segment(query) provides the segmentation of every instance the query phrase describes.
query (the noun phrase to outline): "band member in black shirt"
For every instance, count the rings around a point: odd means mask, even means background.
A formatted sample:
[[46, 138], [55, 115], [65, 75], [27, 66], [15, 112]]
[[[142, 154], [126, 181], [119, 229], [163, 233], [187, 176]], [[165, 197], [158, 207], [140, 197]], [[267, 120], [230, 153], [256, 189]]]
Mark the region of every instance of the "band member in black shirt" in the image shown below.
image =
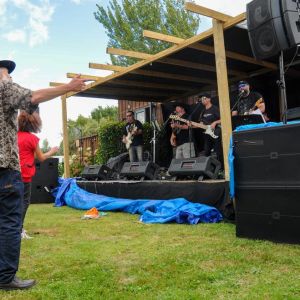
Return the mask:
[[224, 163], [223, 156], [221, 139], [221, 135], [220, 124], [221, 124], [219, 108], [211, 103], [211, 97], [209, 93], [204, 93], [200, 98], [201, 102], [204, 106], [204, 110], [201, 112], [199, 121], [205, 125], [210, 125], [211, 129], [215, 131], [214, 133], [219, 137], [216, 139], [207, 134], [203, 134], [204, 142], [204, 147], [203, 154], [206, 156], [210, 156], [213, 148], [218, 159], [221, 163], [223, 168], [223, 161]]
[[[195, 157], [195, 152], [194, 145], [191, 128], [185, 123], [178, 121], [176, 121], [171, 123], [172, 133], [170, 140], [171, 145], [176, 148], [176, 159], [184, 158], [188, 158]], [[184, 106], [181, 104], [177, 104], [175, 110], [176, 113], [180, 118], [188, 120], [188, 115], [185, 110]]]
[[232, 112], [233, 116], [237, 115], [258, 114], [264, 115], [265, 111], [265, 103], [263, 97], [260, 93], [250, 90], [250, 86], [248, 82], [244, 81], [240, 81], [238, 87], [240, 100], [237, 103], [236, 107]]
[[122, 141], [126, 146], [129, 152], [130, 163], [131, 162], [143, 161], [143, 127], [142, 123], [134, 118], [134, 112], [132, 111], [128, 111], [126, 115], [127, 122], [124, 128]]

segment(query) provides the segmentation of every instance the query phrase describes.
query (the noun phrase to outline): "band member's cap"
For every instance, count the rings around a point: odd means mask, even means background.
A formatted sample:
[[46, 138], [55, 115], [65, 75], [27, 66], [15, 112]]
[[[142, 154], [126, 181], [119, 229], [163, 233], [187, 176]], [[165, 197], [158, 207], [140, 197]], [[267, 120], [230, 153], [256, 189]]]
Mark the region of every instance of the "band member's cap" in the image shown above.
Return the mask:
[[199, 95], [199, 99], [200, 101], [203, 97], [211, 99], [211, 94], [207, 92], [205, 93], [203, 93]]
[[240, 81], [238, 85], [241, 86], [249, 85], [250, 84], [246, 81]]
[[5, 68], [7, 69], [9, 74], [13, 72], [16, 66], [15, 62], [8, 60], [4, 60], [0, 61], [0, 68]]
[[181, 107], [185, 109], [186, 110], [187, 109], [187, 105], [183, 103], [177, 102], [175, 102], [174, 105], [174, 107]]

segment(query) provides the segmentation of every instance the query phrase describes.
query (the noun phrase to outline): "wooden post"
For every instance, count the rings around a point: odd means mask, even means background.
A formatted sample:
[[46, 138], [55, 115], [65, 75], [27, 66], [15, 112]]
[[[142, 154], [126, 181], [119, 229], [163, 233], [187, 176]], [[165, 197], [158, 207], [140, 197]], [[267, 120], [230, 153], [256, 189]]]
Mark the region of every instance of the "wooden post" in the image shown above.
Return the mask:
[[61, 97], [62, 105], [62, 112], [63, 132], [63, 139], [64, 159], [64, 178], [69, 178], [70, 176], [69, 154], [69, 141], [68, 137], [67, 118], [67, 100], [66, 95], [65, 95]]
[[213, 26], [214, 46], [215, 56], [217, 75], [218, 91], [220, 111], [222, 128], [222, 137], [223, 151], [225, 174], [225, 180], [229, 181], [229, 173], [228, 156], [230, 141], [231, 136], [232, 132], [231, 113], [230, 108], [230, 98], [229, 93], [228, 78], [225, 49], [224, 36], [223, 26], [223, 22], [217, 20], [213, 20]]

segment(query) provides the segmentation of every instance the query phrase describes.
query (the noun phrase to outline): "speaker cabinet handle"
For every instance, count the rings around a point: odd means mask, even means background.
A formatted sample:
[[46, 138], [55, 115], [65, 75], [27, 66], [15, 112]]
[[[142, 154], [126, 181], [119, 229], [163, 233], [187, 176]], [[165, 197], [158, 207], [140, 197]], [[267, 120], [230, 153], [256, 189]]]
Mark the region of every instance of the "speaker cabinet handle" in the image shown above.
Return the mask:
[[272, 219], [277, 220], [281, 219], [280, 218], [280, 212], [273, 212], [272, 215]]
[[270, 155], [270, 159], [278, 159], [279, 155], [278, 152], [271, 152]]

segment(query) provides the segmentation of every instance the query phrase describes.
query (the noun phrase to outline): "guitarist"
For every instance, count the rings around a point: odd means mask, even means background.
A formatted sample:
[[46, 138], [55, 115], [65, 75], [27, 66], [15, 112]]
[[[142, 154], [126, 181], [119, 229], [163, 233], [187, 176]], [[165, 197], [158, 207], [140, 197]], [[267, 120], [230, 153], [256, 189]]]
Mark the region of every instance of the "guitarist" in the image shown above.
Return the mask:
[[205, 125], [210, 125], [212, 130], [214, 130], [218, 137], [216, 140], [209, 135], [203, 133], [204, 143], [204, 148], [202, 153], [206, 156], [210, 156], [213, 148], [218, 159], [221, 163], [223, 169], [223, 155], [221, 139], [221, 132], [219, 125], [221, 124], [219, 108], [211, 103], [211, 97], [209, 93], [205, 93], [200, 96], [200, 100], [204, 107], [204, 109], [200, 115], [199, 121]]
[[[181, 121], [171, 122], [172, 134], [170, 140], [171, 145], [176, 148], [176, 156], [175, 154], [176, 159], [187, 158], [195, 157], [195, 152], [191, 126], [189, 126]], [[183, 104], [177, 104], [175, 109], [175, 113], [179, 116], [178, 117], [185, 119], [188, 119], [188, 115], [186, 112]]]
[[126, 114], [126, 118], [127, 122], [124, 128], [122, 141], [125, 145], [127, 143], [130, 138], [131, 142], [129, 149], [128, 149], [130, 161], [131, 162], [143, 161], [143, 127], [142, 123], [134, 118], [134, 112], [129, 110]]
[[250, 90], [250, 86], [248, 82], [246, 81], [240, 81], [238, 87], [240, 99], [237, 104], [236, 110], [232, 111], [232, 116], [240, 115], [244, 115], [251, 114], [251, 112], [257, 109], [259, 109], [262, 115], [263, 114], [265, 113], [265, 103], [263, 97], [260, 93]]

